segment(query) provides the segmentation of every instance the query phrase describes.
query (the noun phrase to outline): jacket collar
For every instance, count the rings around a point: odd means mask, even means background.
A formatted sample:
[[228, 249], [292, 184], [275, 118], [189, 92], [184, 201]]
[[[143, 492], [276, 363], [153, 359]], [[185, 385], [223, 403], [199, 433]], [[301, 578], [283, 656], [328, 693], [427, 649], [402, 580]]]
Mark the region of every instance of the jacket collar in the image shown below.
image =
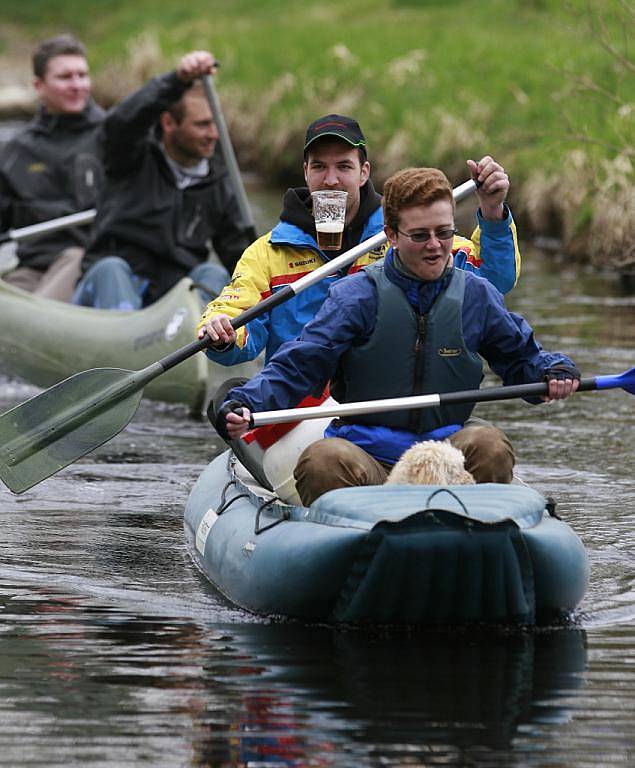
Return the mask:
[[384, 260], [384, 271], [388, 279], [403, 290], [414, 310], [419, 314], [426, 314], [431, 308], [439, 294], [449, 285], [454, 270], [454, 266], [448, 266], [440, 277], [433, 281], [424, 281], [407, 273], [404, 267], [400, 264], [397, 253], [391, 247]]
[[82, 112], [74, 114], [49, 113], [41, 104], [32, 124], [34, 129], [38, 132], [48, 134], [58, 130], [70, 132], [81, 131], [89, 127], [98, 125], [102, 122], [105, 115], [105, 111], [91, 99]]

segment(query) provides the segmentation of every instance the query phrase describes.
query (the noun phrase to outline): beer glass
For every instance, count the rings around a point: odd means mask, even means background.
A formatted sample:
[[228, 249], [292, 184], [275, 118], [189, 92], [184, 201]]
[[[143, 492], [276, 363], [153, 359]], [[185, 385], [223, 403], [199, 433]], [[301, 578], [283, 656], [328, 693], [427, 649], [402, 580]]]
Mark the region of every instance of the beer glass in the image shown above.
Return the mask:
[[316, 228], [318, 246], [322, 251], [340, 250], [342, 246], [342, 238], [345, 220], [347, 191], [321, 190], [312, 193], [313, 214]]

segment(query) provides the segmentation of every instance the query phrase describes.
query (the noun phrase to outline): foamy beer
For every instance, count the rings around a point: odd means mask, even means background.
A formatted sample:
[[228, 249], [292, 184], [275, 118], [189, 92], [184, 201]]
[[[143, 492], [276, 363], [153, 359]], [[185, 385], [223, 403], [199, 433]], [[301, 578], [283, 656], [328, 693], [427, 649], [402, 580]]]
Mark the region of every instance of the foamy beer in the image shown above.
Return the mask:
[[323, 251], [340, 250], [342, 246], [342, 238], [345, 220], [347, 192], [343, 191], [320, 190], [312, 193], [313, 214], [316, 228], [318, 247]]

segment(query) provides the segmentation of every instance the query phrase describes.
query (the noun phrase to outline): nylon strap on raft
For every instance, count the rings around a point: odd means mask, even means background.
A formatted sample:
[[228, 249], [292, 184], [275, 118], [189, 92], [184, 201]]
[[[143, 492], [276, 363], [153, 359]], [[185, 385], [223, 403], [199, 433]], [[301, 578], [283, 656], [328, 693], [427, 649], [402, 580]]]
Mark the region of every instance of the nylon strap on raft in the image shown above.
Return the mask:
[[227, 508], [237, 500], [241, 498], [249, 498], [249, 493], [240, 493], [229, 500], [226, 500], [226, 495], [231, 485], [237, 486], [237, 477], [232, 464], [232, 455], [230, 454], [228, 458], [227, 470], [229, 471], [231, 475], [230, 479], [223, 488], [221, 495], [220, 503], [216, 513], [219, 516], [225, 512]]
[[226, 494], [230, 486], [235, 485], [236, 483], [235, 479], [233, 479], [228, 481], [228, 482], [223, 489], [221, 496], [220, 504], [217, 510], [216, 509], [216, 514], [219, 516], [225, 512], [229, 507], [232, 504], [237, 500], [241, 498], [249, 498], [249, 494], [245, 493], [240, 493], [228, 500], [226, 500]]
[[426, 510], [429, 509], [429, 505], [434, 496], [438, 494], [443, 492], [447, 493], [453, 497], [458, 503], [462, 508], [464, 512], [466, 517], [471, 517], [465, 505], [461, 499], [452, 491], [448, 488], [439, 488], [431, 494], [428, 498], [426, 502]]
[[265, 508], [278, 501], [281, 501], [277, 496], [261, 503], [257, 510], [254, 528], [254, 534], [257, 535], [271, 529], [277, 525], [290, 519], [290, 513], [287, 509], [283, 511], [282, 517], [263, 527], [260, 527], [260, 517], [261, 513]]

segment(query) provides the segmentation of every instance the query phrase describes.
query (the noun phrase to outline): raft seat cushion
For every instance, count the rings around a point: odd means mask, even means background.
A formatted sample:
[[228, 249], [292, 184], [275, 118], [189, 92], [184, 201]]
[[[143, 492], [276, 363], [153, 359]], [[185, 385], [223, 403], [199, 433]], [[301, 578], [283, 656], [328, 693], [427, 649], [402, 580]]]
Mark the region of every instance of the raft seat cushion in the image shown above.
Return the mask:
[[532, 528], [540, 523], [545, 512], [547, 502], [543, 496], [531, 488], [521, 485], [491, 484], [459, 486], [411, 485], [390, 485], [344, 488], [327, 492], [316, 500], [304, 513], [305, 520], [328, 525], [370, 529], [380, 521], [399, 522], [418, 512], [429, 510], [446, 510], [461, 516], [487, 523], [495, 523], [511, 519], [522, 529]]

